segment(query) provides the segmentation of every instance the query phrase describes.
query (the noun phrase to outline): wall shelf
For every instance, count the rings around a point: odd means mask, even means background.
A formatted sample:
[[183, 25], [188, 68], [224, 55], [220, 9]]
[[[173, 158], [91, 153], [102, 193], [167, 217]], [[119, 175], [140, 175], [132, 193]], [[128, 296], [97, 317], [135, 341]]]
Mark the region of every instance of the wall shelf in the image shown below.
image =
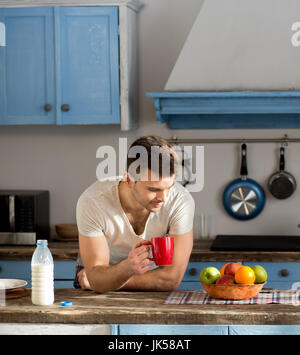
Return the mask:
[[157, 121], [159, 124], [166, 123], [172, 129], [260, 129], [264, 128], [271, 129], [283, 129], [300, 128], [300, 91], [242, 91], [226, 92], [148, 92], [146, 97], [153, 98]]

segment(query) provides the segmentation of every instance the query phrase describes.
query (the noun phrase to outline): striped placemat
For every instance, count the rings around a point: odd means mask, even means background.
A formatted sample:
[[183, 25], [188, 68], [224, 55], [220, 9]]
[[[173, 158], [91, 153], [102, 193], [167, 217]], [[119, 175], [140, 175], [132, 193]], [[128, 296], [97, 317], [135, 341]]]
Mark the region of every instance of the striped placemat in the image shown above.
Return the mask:
[[231, 300], [215, 299], [208, 295], [206, 291], [200, 290], [195, 290], [191, 291], [174, 291], [170, 293], [163, 303], [164, 304], [183, 304], [187, 305], [200, 304], [262, 304], [279, 304], [300, 305], [300, 290], [286, 290], [262, 291], [256, 296], [252, 298], [244, 300]]

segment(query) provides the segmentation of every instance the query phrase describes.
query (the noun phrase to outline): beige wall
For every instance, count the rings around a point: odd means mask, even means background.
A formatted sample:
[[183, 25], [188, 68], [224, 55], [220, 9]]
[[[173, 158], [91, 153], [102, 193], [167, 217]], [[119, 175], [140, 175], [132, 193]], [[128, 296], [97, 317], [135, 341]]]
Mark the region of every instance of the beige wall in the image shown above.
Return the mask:
[[[49, 189], [51, 200], [51, 225], [58, 223], [75, 223], [75, 207], [77, 199], [83, 190], [96, 179], [96, 168], [99, 162], [96, 158], [96, 150], [101, 145], [112, 145], [118, 147], [118, 137], [128, 137], [128, 143], [143, 134], [154, 133], [169, 139], [175, 132], [180, 138], [216, 138], [279, 137], [286, 133], [293, 137], [300, 137], [300, 130], [185, 130], [173, 131], [162, 125], [156, 124], [153, 101], [145, 96], [146, 91], [162, 91], [170, 74], [187, 36], [196, 18], [202, 3], [198, 0], [143, 0], [144, 5], [139, 14], [138, 40], [140, 67], [140, 81], [139, 100], [140, 128], [130, 133], [120, 132], [119, 127], [107, 126], [14, 126], [8, 127], [0, 126], [0, 189]], [[298, 234], [297, 224], [300, 220], [298, 212], [300, 201], [300, 191], [291, 199], [284, 201], [273, 200], [267, 192], [267, 201], [265, 209], [261, 215], [252, 221], [244, 222], [236, 221], [226, 215], [221, 205], [222, 192], [226, 183], [239, 175], [239, 144], [210, 144], [205, 146], [205, 183], [203, 192], [193, 193], [196, 203], [196, 215], [204, 214], [212, 216], [213, 228], [214, 233], [229, 233]], [[261, 183], [264, 187], [268, 177], [277, 167], [276, 144], [248, 144], [248, 164], [249, 176]], [[300, 184], [299, 154], [300, 144], [291, 144], [286, 151], [286, 168], [295, 175]], [[196, 228], [200, 219], [196, 218]]]
[[203, 2], [201, 10], [193, 26], [166, 86], [166, 90], [292, 90], [299, 90], [300, 86], [299, 68], [300, 56], [300, 48], [292, 45], [292, 36], [299, 37], [299, 32], [292, 31], [292, 26], [299, 21], [300, 5], [299, 0], [228, 0], [224, 1], [214, 0], [208, 0]]

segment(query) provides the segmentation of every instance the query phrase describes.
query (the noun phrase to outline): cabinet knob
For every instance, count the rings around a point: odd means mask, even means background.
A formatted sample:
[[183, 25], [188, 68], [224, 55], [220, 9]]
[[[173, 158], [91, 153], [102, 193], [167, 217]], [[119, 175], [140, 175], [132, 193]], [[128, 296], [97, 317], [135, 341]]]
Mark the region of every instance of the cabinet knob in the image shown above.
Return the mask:
[[189, 275], [192, 276], [196, 276], [198, 272], [199, 271], [195, 268], [191, 268], [190, 270], [189, 268]]
[[47, 112], [51, 111], [52, 107], [50, 104], [46, 104], [44, 107], [44, 110]]
[[68, 104], [65, 104], [61, 105], [61, 110], [64, 112], [68, 112], [70, 110], [70, 106]]
[[287, 277], [289, 275], [289, 271], [287, 269], [283, 269], [280, 271], [280, 275], [284, 277]]

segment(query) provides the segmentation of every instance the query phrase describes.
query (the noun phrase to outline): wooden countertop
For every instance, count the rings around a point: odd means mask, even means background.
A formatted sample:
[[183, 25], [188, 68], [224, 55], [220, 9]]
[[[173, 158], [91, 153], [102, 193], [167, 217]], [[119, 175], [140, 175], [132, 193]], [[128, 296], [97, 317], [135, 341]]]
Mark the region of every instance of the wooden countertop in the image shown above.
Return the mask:
[[212, 241], [195, 241], [192, 253], [189, 261], [242, 261], [247, 262], [258, 261], [265, 262], [269, 261], [278, 262], [287, 262], [300, 261], [300, 251], [269, 251], [271, 252], [263, 251], [211, 251], [210, 248]]
[[[34, 251], [36, 247], [35, 245], [31, 246], [25, 245], [0, 245], [0, 260], [31, 260]], [[49, 247], [53, 256], [54, 260], [76, 260], [79, 248], [77, 242], [53, 242], [49, 241]]]
[[[279, 262], [300, 261], [300, 251], [290, 252], [278, 252], [270, 251], [272, 252], [227, 251], [211, 251], [210, 248], [212, 241], [198, 241], [194, 241], [194, 245], [190, 260], [195, 262], [200, 261], [258, 261], [274, 261]], [[49, 247], [53, 256], [54, 260], [76, 260], [78, 252], [78, 242], [53, 242], [49, 241]], [[0, 260], [30, 260], [36, 246], [24, 246], [18, 245], [8, 246], [0, 245]]]
[[[169, 292], [110, 292], [102, 294], [98, 294], [91, 291], [85, 291], [73, 289], [55, 289], [55, 303], [50, 306], [36, 306], [32, 304], [30, 296], [17, 299], [7, 300], [5, 306], [0, 307], [0, 323], [49, 323], [82, 324], [251, 324], [277, 325], [300, 324], [300, 307], [273, 304], [263, 305], [162, 305]], [[72, 301], [73, 305], [69, 307], [60, 307], [60, 302], [66, 300]]]

